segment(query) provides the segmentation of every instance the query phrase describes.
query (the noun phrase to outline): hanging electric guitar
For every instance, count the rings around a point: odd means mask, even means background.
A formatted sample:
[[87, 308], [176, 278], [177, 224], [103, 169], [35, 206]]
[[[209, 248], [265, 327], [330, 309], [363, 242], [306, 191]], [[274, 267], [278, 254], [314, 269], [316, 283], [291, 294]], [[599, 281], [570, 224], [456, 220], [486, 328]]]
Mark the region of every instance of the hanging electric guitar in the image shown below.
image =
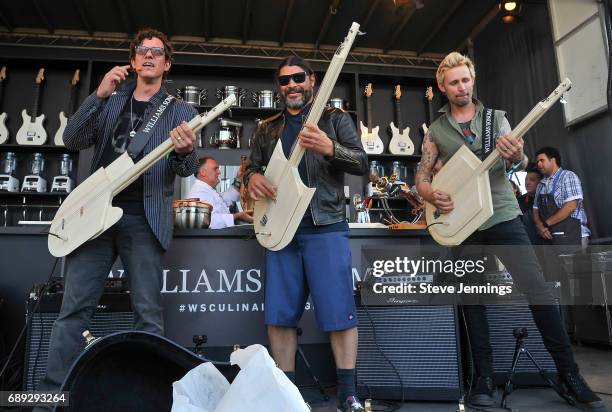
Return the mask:
[[[288, 160], [285, 156], [280, 138], [265, 171], [265, 176], [277, 189], [277, 196], [275, 200], [266, 198], [255, 202], [253, 216], [255, 233], [260, 244], [271, 250], [280, 250], [291, 242], [309, 204], [315, 192], [315, 188], [310, 188], [304, 184], [300, 178], [298, 167], [306, 150], [299, 144], [295, 145]], [[353, 22], [347, 36], [336, 51], [332, 59], [307, 116], [306, 123], [317, 124], [323, 112], [355, 38], [359, 31], [359, 24]]]
[[[122, 154], [108, 166], [100, 168], [72, 191], [59, 208], [50, 226], [48, 240], [48, 247], [51, 254], [56, 257], [65, 256], [87, 241], [95, 238], [116, 223], [122, 216], [123, 212], [121, 208], [112, 205], [113, 198], [132, 183], [155, 163], [173, 150], [173, 141], [169, 138], [135, 164], [127, 151]], [[208, 112], [200, 114], [189, 121], [188, 125], [195, 132], [201, 129], [229, 108], [236, 100], [234, 95], [230, 95]]]
[[372, 128], [372, 120], [371, 97], [373, 92], [371, 83], [367, 84], [364, 94], [366, 99], [366, 111], [368, 127], [365, 127], [360, 120], [361, 137], [361, 141], [364, 149], [367, 154], [379, 154], [383, 153], [384, 145], [378, 134], [379, 126]]
[[[433, 178], [432, 188], [440, 190], [449, 194], [453, 202], [457, 207], [449, 213], [445, 214], [440, 213], [432, 203], [426, 202], [426, 218], [430, 234], [440, 245], [451, 246], [459, 245], [493, 215], [493, 209], [488, 170], [502, 157], [496, 148], [482, 162], [465, 144], [459, 149]], [[523, 137], [527, 132], [571, 86], [571, 82], [567, 77], [548, 97], [537, 104], [508, 136], [516, 138]]]
[[71, 85], [69, 102], [68, 107], [66, 112], [68, 116], [62, 111], [60, 112], [59, 117], [60, 125], [54, 137], [54, 144], [57, 146], [64, 146], [63, 138], [62, 138], [64, 131], [66, 127], [68, 118], [74, 113], [74, 106], [76, 99], [78, 90], [77, 86], [80, 80], [80, 69], [76, 69], [70, 83]]
[[[0, 145], [8, 141], [9, 134], [6, 126], [6, 122], [7, 114], [3, 111], [0, 115]], [[4, 81], [6, 77], [6, 66], [3, 66], [0, 72], [0, 104], [3, 100], [4, 92]]]
[[392, 137], [389, 144], [389, 152], [398, 155], [413, 155], [415, 147], [409, 136], [410, 128], [408, 127], [402, 129], [400, 106], [401, 89], [399, 84], [395, 86], [394, 95], [394, 104], [395, 108], [396, 124], [394, 122], [390, 123], [390, 128], [392, 132]]
[[423, 135], [425, 136], [427, 134], [428, 130], [428, 125], [429, 125], [434, 121], [433, 117], [434, 117], [432, 101], [434, 96], [432, 87], [430, 85], [426, 90], [425, 97], [427, 101], [427, 111], [428, 117], [427, 122], [422, 124]]
[[43, 126], [45, 115], [38, 113], [39, 108], [40, 92], [42, 83], [44, 80], [44, 68], [41, 68], [38, 72], [35, 82], [35, 90], [33, 104], [30, 111], [31, 115], [28, 114], [26, 109], [22, 110], [23, 123], [16, 136], [17, 143], [21, 145], [43, 145], [47, 139], [47, 134]]

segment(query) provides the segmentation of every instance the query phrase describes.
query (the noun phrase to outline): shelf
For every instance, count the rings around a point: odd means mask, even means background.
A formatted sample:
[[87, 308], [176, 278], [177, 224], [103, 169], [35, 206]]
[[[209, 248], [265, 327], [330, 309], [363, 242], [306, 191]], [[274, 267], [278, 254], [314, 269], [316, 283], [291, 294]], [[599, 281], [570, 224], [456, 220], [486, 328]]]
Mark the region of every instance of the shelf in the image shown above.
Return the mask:
[[48, 197], [46, 198], [57, 197], [65, 197], [70, 193], [58, 192], [44, 192], [40, 193], [36, 192], [12, 192], [0, 191], [0, 197], [22, 197], [43, 198]]
[[[224, 112], [228, 114], [229, 117], [236, 116], [259, 116], [263, 118], [269, 117], [282, 111], [282, 109], [276, 108], [269, 108], [247, 107], [240, 107], [236, 106], [231, 108]], [[209, 105], [193, 105], [194, 108], [200, 112], [203, 112], [211, 109], [215, 106]]]
[[382, 154], [367, 154], [368, 158], [371, 159], [404, 159], [408, 160], [417, 161], [417, 162], [421, 160], [421, 156], [419, 155], [400, 155], [384, 153]]
[[[259, 115], [263, 118], [269, 117], [282, 111], [282, 108], [262, 108], [254, 107], [243, 106], [239, 107], [233, 107], [223, 113], [231, 112], [230, 117], [234, 115], [239, 116], [246, 116]], [[215, 106], [207, 105], [193, 105], [194, 108], [200, 112], [212, 109]], [[355, 116], [357, 112], [353, 110], [346, 110], [344, 111]]]
[[22, 151], [35, 152], [42, 151], [46, 152], [65, 153], [78, 153], [78, 150], [70, 150], [63, 146], [47, 145], [30, 145], [8, 144], [0, 144], [0, 151], [4, 151], [8, 149], [12, 149], [15, 151], [24, 152]]

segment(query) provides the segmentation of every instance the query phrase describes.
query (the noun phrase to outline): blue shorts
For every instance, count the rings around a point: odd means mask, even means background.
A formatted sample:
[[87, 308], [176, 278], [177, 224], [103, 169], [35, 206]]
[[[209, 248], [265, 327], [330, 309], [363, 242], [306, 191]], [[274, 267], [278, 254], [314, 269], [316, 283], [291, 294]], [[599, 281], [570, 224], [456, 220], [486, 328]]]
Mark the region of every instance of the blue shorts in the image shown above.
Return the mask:
[[353, 291], [352, 262], [347, 231], [310, 234], [296, 234], [292, 242], [281, 251], [266, 251], [265, 310], [265, 325], [296, 327], [303, 313], [309, 293], [311, 294], [318, 326], [326, 332], [352, 328], [358, 325]]

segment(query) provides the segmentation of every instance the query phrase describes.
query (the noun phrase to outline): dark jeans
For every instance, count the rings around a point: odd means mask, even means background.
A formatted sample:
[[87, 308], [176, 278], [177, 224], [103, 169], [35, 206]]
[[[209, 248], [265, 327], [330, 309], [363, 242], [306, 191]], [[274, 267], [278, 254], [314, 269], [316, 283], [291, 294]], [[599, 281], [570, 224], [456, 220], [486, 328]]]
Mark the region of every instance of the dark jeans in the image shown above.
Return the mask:
[[60, 313], [54, 324], [50, 340], [46, 376], [39, 384], [37, 390], [51, 391], [59, 389], [70, 367], [84, 348], [84, 339], [81, 333], [88, 328], [104, 289], [105, 281], [118, 255], [120, 256], [128, 278], [132, 308], [134, 312], [134, 329], [163, 335], [163, 325], [161, 300], [162, 276], [161, 257], [164, 251], [151, 229], [144, 216], [132, 215], [124, 215], [121, 220], [97, 238], [86, 243], [69, 255], [66, 260], [65, 289]]
[[[482, 254], [491, 252], [499, 258], [510, 273], [518, 290], [527, 296], [534, 320], [543, 338], [544, 345], [551, 355], [559, 371], [562, 372], [577, 369], [568, 336], [563, 324], [559, 309], [553, 305], [554, 299], [551, 290], [545, 282], [542, 271], [520, 218], [516, 218], [510, 221], [504, 222], [482, 231], [475, 232], [460, 246], [452, 250], [455, 256]], [[486, 309], [483, 304], [463, 305], [468, 330], [476, 374], [482, 376], [493, 376], [492, 351], [489, 338], [489, 332]], [[473, 245], [490, 245], [493, 247], [477, 246]]]

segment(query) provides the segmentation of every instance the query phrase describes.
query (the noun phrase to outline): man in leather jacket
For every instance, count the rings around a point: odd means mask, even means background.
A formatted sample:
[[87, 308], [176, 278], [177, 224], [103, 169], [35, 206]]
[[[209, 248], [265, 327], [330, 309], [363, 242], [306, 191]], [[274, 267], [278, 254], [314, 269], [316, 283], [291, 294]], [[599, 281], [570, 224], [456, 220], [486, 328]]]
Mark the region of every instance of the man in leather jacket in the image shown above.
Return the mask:
[[322, 330], [329, 332], [337, 369], [339, 410], [344, 411], [363, 411], [363, 407], [355, 395], [355, 366], [357, 347], [357, 321], [353, 293], [352, 268], [345, 211], [344, 174], [364, 175], [367, 171], [367, 156], [362, 147], [353, 122], [348, 114], [338, 109], [326, 109], [317, 125], [309, 124], [303, 125], [313, 99], [315, 80], [314, 72], [307, 62], [297, 56], [290, 56], [280, 64], [276, 77], [286, 108], [283, 112], [263, 121], [256, 130], [252, 140], [250, 160], [251, 164], [243, 179], [252, 199], [275, 198], [277, 189], [264, 176], [265, 169], [278, 142], [282, 145], [284, 154], [288, 158], [294, 145], [299, 144], [307, 150], [298, 168], [302, 181], [308, 186], [317, 189], [291, 244], [279, 251], [266, 251], [265, 319], [273, 357], [290, 379], [295, 380], [295, 356], [297, 345], [296, 329], [310, 292], [318, 324]]

